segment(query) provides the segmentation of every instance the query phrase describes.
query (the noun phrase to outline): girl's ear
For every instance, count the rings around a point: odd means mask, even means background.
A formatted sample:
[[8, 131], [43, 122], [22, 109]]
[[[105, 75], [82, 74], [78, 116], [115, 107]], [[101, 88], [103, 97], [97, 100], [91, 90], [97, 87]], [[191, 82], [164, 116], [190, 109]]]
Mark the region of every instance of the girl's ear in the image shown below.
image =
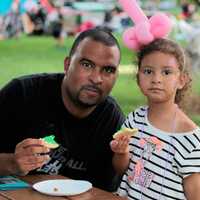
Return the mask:
[[70, 64], [70, 58], [68, 57], [67, 56], [64, 60], [64, 72], [66, 73], [68, 71]]
[[177, 89], [181, 89], [190, 81], [189, 76], [185, 73], [181, 73], [180, 76], [179, 84], [177, 88]]

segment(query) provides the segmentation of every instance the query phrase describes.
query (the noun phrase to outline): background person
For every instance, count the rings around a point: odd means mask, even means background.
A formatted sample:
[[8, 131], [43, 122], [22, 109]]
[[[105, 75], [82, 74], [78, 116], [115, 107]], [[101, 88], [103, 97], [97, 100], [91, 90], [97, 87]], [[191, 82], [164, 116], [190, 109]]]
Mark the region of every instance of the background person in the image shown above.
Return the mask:
[[[90, 30], [80, 33], [74, 42], [70, 51], [69, 56], [65, 58], [64, 65], [64, 74], [42, 74], [30, 75], [14, 79], [0, 90], [0, 128], [2, 136], [0, 148], [0, 163], [0, 175], [15, 174], [19, 174], [24, 175], [30, 172], [35, 173], [60, 174], [71, 178], [88, 180], [95, 186], [106, 190], [113, 191], [116, 187], [116, 174], [112, 165], [112, 158], [113, 154], [108, 143], [112, 140], [112, 135], [118, 130], [124, 121], [124, 117], [119, 107], [113, 98], [108, 96], [112, 89], [116, 81], [118, 74], [118, 68], [120, 61], [120, 50], [117, 41], [110, 33], [100, 29], [90, 29]], [[45, 155], [49, 150], [40, 139], [51, 134], [55, 135], [55, 140], [61, 145], [55, 151], [51, 151], [50, 155]]]

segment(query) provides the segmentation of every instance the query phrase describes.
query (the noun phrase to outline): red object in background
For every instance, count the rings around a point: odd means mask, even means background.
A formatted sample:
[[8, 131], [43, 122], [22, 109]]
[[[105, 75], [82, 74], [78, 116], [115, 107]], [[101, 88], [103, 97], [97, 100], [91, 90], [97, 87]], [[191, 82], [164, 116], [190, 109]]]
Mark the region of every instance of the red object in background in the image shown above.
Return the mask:
[[95, 24], [93, 22], [89, 21], [86, 21], [84, 22], [78, 27], [77, 32], [80, 32], [85, 31], [89, 29], [91, 29], [95, 27]]
[[50, 13], [54, 10], [56, 9], [54, 8], [53, 7], [49, 2], [48, 0], [40, 0], [40, 2], [42, 6], [42, 7], [46, 8], [47, 12]]

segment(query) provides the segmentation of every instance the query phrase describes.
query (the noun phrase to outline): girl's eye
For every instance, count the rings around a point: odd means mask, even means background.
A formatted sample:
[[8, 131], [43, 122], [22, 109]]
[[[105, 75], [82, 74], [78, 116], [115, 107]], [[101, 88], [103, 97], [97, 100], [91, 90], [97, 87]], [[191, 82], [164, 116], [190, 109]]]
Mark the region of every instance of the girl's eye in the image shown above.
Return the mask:
[[172, 74], [172, 71], [171, 70], [167, 70], [167, 69], [162, 72], [163, 75], [167, 75]]
[[150, 69], [144, 69], [143, 72], [144, 74], [148, 74], [147, 75], [152, 73], [152, 70]]

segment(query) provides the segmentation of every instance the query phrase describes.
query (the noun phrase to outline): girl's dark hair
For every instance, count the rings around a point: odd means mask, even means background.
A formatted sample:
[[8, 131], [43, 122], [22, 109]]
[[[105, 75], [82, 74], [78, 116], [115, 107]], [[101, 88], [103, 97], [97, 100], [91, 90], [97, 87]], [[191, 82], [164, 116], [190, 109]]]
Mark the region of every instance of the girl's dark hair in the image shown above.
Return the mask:
[[168, 39], [162, 38], [158, 39], [157, 39], [147, 45], [143, 46], [140, 50], [137, 55], [138, 68], [140, 68], [141, 64], [142, 61], [145, 56], [153, 52], [157, 51], [168, 54], [173, 55], [176, 59], [179, 66], [179, 70], [186, 75], [187, 79], [188, 80], [183, 88], [177, 90], [175, 98], [175, 102], [180, 105], [181, 101], [182, 102], [187, 90], [191, 87], [191, 81], [192, 81], [189, 68], [189, 61], [187, 56], [183, 49], [180, 45], [173, 41]]

